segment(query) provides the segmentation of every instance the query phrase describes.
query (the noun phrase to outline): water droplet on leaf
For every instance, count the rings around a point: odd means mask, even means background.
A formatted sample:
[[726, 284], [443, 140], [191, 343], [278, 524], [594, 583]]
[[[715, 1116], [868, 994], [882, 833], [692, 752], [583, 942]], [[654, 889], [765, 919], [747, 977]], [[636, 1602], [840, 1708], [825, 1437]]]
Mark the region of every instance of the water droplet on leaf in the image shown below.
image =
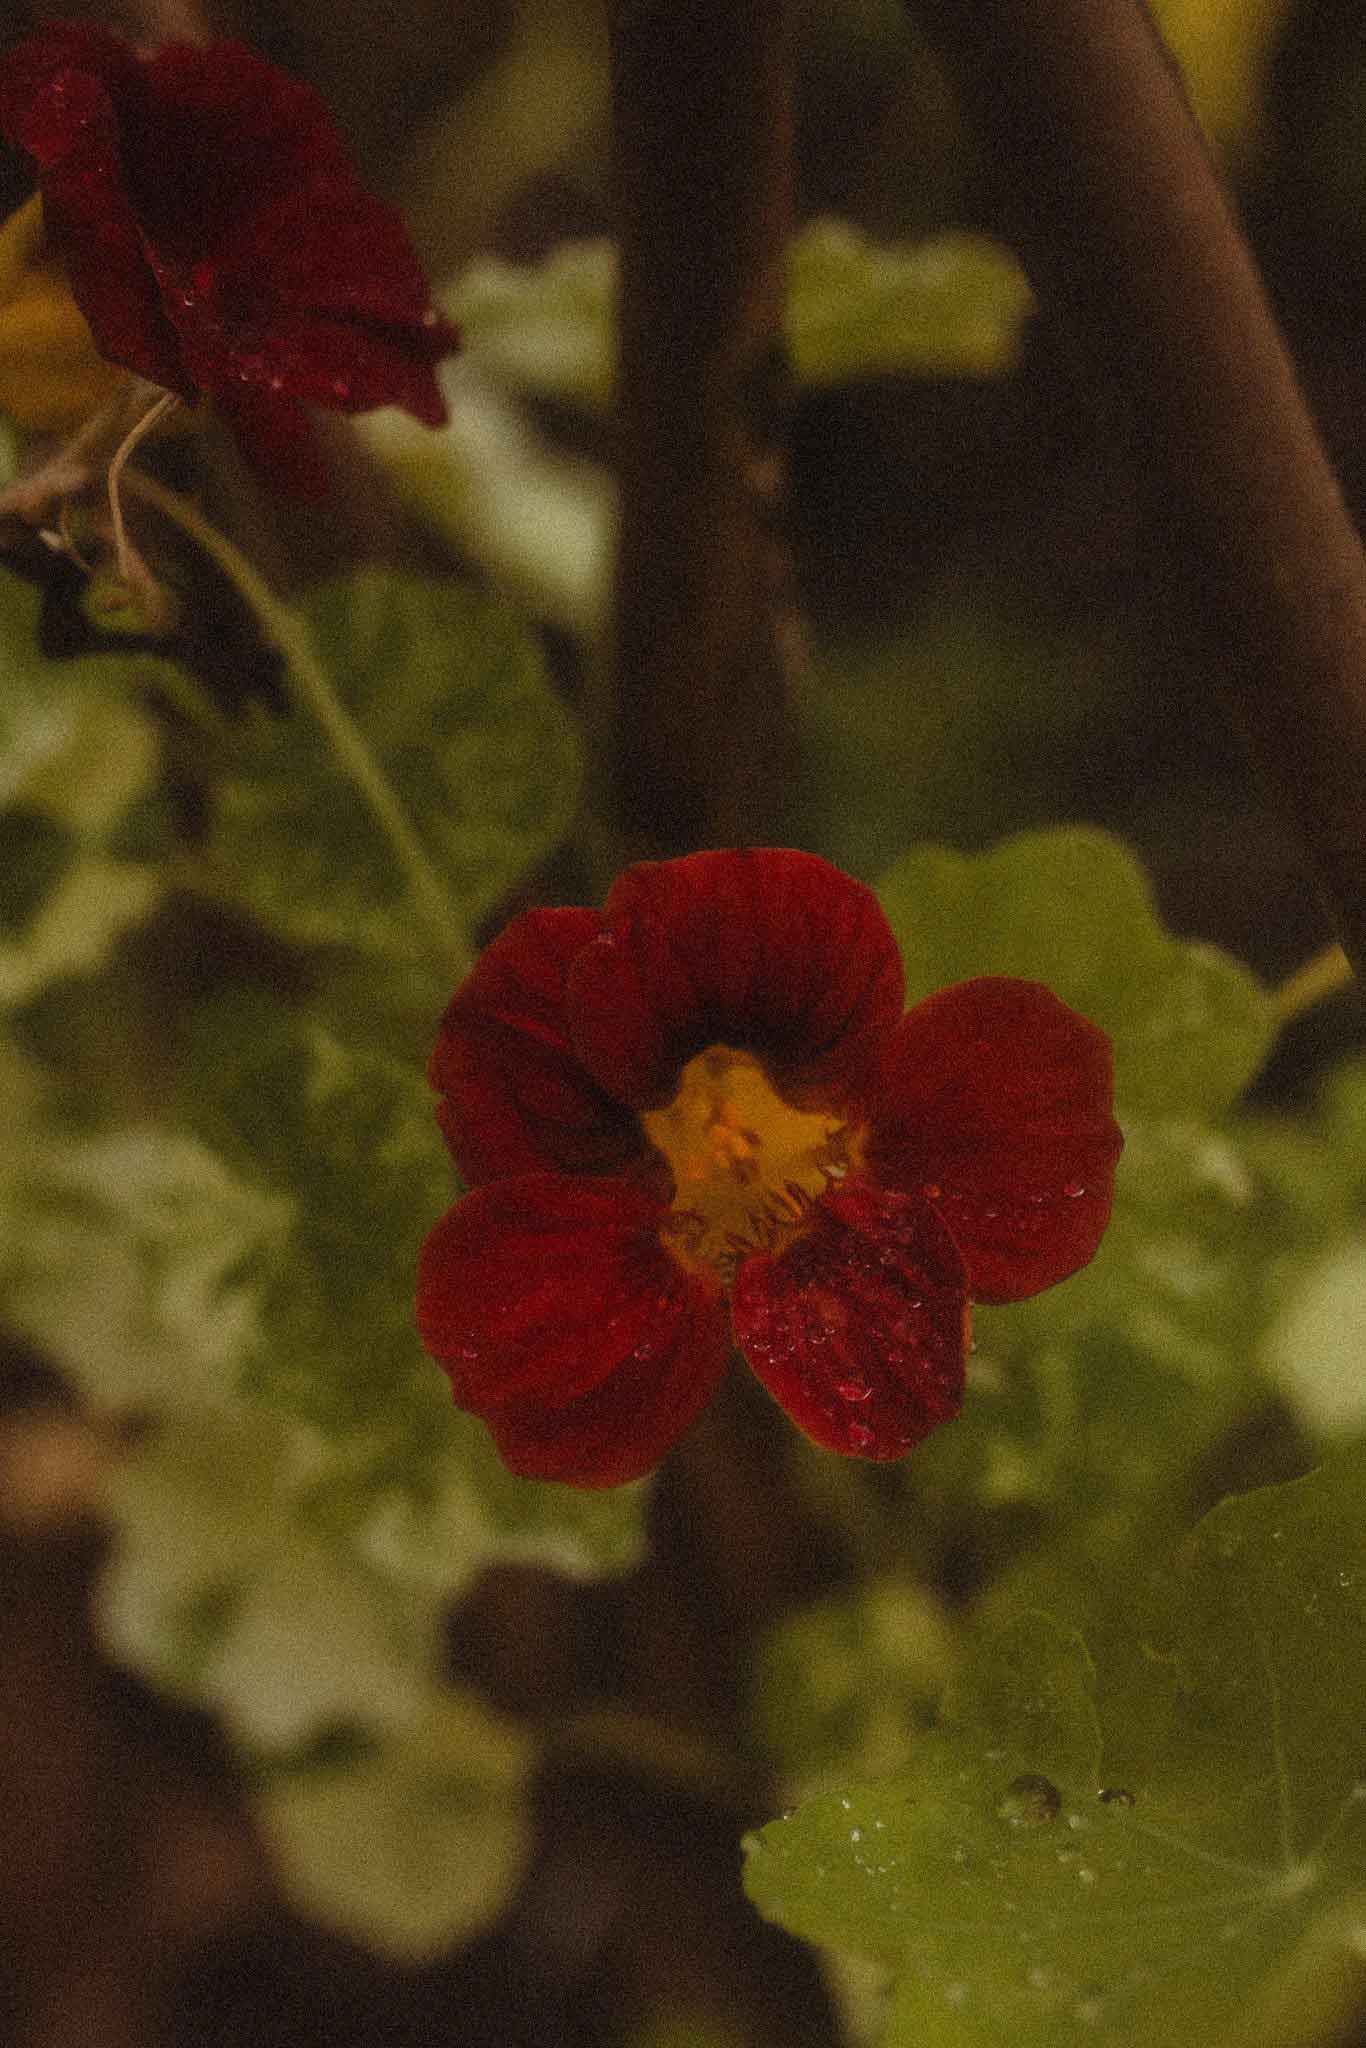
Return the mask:
[[1061, 1808], [1061, 1796], [1056, 1786], [1041, 1774], [1023, 1773], [1010, 1782], [996, 1808], [997, 1815], [1014, 1827], [1034, 1826], [1055, 1821]]
[[1120, 1808], [1132, 1808], [1135, 1803], [1134, 1794], [1124, 1787], [1106, 1787], [1100, 1789], [1097, 1795], [1099, 1802], [1108, 1806]]

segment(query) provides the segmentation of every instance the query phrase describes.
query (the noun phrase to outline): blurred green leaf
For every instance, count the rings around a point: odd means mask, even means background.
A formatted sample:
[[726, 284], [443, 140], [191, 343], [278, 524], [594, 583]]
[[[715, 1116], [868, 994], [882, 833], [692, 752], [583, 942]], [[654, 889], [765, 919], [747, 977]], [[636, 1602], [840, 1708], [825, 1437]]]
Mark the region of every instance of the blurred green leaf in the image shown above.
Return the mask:
[[[785, 336], [799, 386], [818, 386], [892, 373], [981, 376], [1007, 370], [1016, 359], [1020, 329], [1033, 301], [1014, 258], [985, 237], [953, 232], [907, 247], [877, 245], [847, 222], [825, 217], [805, 224], [789, 245]], [[605, 413], [614, 385], [615, 245], [601, 241], [561, 243], [541, 264], [529, 268], [486, 257], [471, 265], [444, 296], [448, 311], [461, 327], [467, 352], [484, 371], [515, 390]]]
[[1228, 1501], [1208, 1517], [1161, 1578], [1096, 1683], [1081, 1639], [1041, 1616], [1023, 1617], [986, 1649], [899, 1777], [824, 1795], [750, 1840], [747, 1885], [760, 1908], [807, 1938], [851, 1946], [897, 1967], [901, 1976], [885, 2048], [932, 2044], [1122, 2042], [1129, 2048], [1264, 2037], [1261, 2015], [1283, 2003], [1286, 1971], [1321, 2010], [1341, 2009], [1361, 1980], [1366, 1846], [1359, 1707], [1366, 1676], [1366, 1531], [1359, 1511], [1366, 1455], [1361, 1449], [1307, 1479]]
[[[160, 774], [160, 743], [138, 700], [175, 674], [168, 663], [139, 653], [50, 661], [39, 651], [39, 592], [19, 578], [0, 569], [0, 949], [0, 1008], [23, 1004], [59, 978], [89, 973], [101, 966], [118, 935], [147, 916], [163, 893], [164, 881], [155, 864], [170, 842], [154, 800]], [[135, 810], [156, 821], [131, 844], [124, 829]]]
[[1164, 39], [1177, 60], [1198, 119], [1210, 140], [1222, 150], [1235, 149], [1254, 140], [1261, 111], [1265, 78], [1287, 11], [1287, 0], [1154, 0], [1153, 12]]
[[257, 1816], [288, 1895], [308, 1915], [407, 1964], [428, 1960], [488, 1924], [501, 1910], [525, 1860], [529, 1837], [523, 1790], [531, 1758], [531, 1743], [464, 1695], [436, 1693], [425, 1711], [402, 1736], [383, 1741], [357, 1760], [268, 1773], [257, 1801]]
[[763, 1749], [790, 1787], [794, 1782], [807, 1792], [818, 1788], [835, 1769], [878, 1773], [893, 1768], [904, 1758], [913, 1735], [926, 1726], [953, 1660], [955, 1644], [948, 1617], [926, 1589], [907, 1576], [883, 1575], [785, 1618], [764, 1640], [754, 1674], [754, 1700]]
[[392, 407], [363, 417], [356, 423], [417, 512], [535, 614], [587, 640], [606, 631], [612, 583], [615, 487], [606, 467], [553, 448], [534, 428], [518, 401], [463, 354], [440, 372], [450, 417], [446, 426], [433, 431]]
[[443, 1373], [423, 1352], [414, 1325], [415, 1270], [421, 1241], [459, 1191], [422, 1072], [369, 1045], [345, 1045], [307, 1016], [295, 1016], [268, 998], [233, 997], [199, 1012], [186, 1080], [184, 1105], [205, 1138], [261, 1196], [289, 1205], [290, 1218], [262, 1292], [259, 1341], [248, 1363], [245, 1383], [255, 1399], [318, 1431], [327, 1447], [337, 1513], [393, 1575], [453, 1593], [489, 1556], [516, 1553], [581, 1571], [617, 1567], [633, 1560], [639, 1541], [640, 1486], [596, 1494], [514, 1479], [502, 1466], [482, 1425], [454, 1410]]
[[[562, 838], [577, 804], [581, 770], [580, 749], [571, 717], [549, 686], [537, 642], [501, 601], [461, 586], [369, 571], [315, 590], [303, 608], [325, 671], [407, 811], [462, 916], [473, 926]], [[220, 789], [209, 854], [215, 883], [281, 933], [302, 943], [341, 943], [411, 960], [417, 951], [405, 880], [391, 848], [310, 715], [299, 709], [278, 720], [259, 715], [237, 764]]]
[[1236, 1099], [1257, 1070], [1271, 1042], [1274, 1020], [1269, 1001], [1245, 968], [1211, 947], [1175, 940], [1158, 923], [1143, 870], [1121, 842], [1098, 830], [1063, 828], [1021, 835], [982, 855], [961, 855], [933, 846], [906, 854], [877, 886], [906, 962], [909, 1001], [976, 974], [1011, 975], [1045, 982], [1066, 1002], [1106, 1030], [1114, 1044], [1118, 1115], [1166, 1118], [1216, 1113]]
[[1017, 362], [1022, 327], [1033, 306], [1032, 294], [1018, 265], [1004, 248], [982, 236], [950, 231], [910, 247], [878, 246], [855, 228], [837, 219], [808, 222], [789, 247], [786, 336], [799, 386], [822, 386], [885, 374], [984, 376], [1002, 373]]

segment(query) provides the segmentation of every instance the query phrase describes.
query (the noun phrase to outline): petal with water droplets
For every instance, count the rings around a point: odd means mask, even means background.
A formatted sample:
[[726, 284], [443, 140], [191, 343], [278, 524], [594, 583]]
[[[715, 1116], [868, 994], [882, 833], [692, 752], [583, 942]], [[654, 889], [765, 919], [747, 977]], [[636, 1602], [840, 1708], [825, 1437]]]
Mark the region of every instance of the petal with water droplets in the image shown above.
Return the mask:
[[739, 1268], [731, 1311], [738, 1344], [758, 1378], [804, 1432], [827, 1449], [883, 1461], [900, 1457], [961, 1406], [966, 1348], [966, 1275], [957, 1247], [931, 1205], [923, 1199], [856, 1180], [827, 1193], [813, 1209], [812, 1228], [777, 1256], [754, 1255]]

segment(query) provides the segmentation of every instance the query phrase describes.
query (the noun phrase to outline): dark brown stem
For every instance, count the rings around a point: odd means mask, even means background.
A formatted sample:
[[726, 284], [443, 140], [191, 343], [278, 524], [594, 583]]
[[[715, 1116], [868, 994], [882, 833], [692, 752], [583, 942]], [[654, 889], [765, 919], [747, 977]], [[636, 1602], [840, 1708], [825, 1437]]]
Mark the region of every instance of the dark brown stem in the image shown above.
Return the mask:
[[676, 852], [703, 845], [762, 841], [778, 827], [788, 756], [785, 690], [789, 573], [775, 515], [782, 477], [777, 438], [783, 382], [779, 336], [792, 178], [792, 35], [787, 0], [613, 0], [611, 11], [616, 210], [621, 254], [619, 409], [622, 498], [613, 692], [605, 795], [628, 851]]
[[990, 161], [999, 168], [1002, 217], [1046, 301], [1079, 327], [1106, 371], [1124, 384], [1138, 405], [1152, 461], [1161, 465], [1227, 650], [1222, 675], [1228, 702], [1273, 802], [1299, 833], [1349, 955], [1366, 966], [1366, 564], [1247, 247], [1194, 123], [1172, 65], [1137, 0], [912, 0], [916, 17], [940, 41]]

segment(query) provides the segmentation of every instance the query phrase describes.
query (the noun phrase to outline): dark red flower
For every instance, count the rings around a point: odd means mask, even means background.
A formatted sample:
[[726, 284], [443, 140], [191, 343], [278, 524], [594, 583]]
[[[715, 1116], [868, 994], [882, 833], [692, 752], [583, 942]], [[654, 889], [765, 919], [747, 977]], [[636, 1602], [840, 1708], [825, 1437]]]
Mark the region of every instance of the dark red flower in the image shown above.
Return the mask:
[[189, 401], [209, 395], [229, 417], [250, 456], [300, 488], [317, 482], [304, 404], [349, 412], [395, 404], [434, 426], [447, 417], [433, 367], [458, 341], [436, 310], [398, 215], [362, 188], [319, 95], [237, 43], [171, 44], [146, 57], [96, 24], [64, 23], [41, 29], [0, 62], [0, 130], [36, 160], [49, 234], [65, 262], [73, 293], [104, 356]]
[[946, 989], [903, 1015], [903, 972], [893, 936], [872, 893], [813, 855], [772, 849], [705, 853], [627, 871], [603, 910], [536, 910], [517, 918], [489, 948], [448, 1007], [431, 1065], [441, 1125], [470, 1190], [430, 1234], [419, 1263], [418, 1322], [427, 1347], [449, 1372], [457, 1404], [482, 1417], [514, 1472], [587, 1486], [609, 1486], [645, 1473], [699, 1414], [737, 1345], [765, 1387], [813, 1440], [837, 1451], [881, 1460], [897, 1458], [960, 1408], [970, 1299], [1017, 1300], [1060, 1281], [1091, 1259], [1108, 1220], [1121, 1137], [1112, 1117], [1112, 1060], [1107, 1038], [1036, 982], [987, 977]]

